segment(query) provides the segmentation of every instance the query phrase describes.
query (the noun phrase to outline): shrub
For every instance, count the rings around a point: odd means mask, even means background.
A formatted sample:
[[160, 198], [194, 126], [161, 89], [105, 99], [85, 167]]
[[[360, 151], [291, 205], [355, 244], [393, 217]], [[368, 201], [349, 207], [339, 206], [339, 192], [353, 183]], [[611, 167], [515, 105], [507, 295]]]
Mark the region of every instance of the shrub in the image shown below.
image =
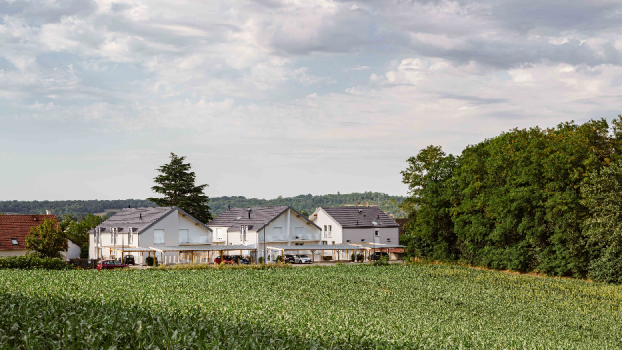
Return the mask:
[[622, 256], [614, 249], [611, 248], [606, 250], [604, 254], [600, 258], [595, 260], [590, 264], [588, 276], [595, 281], [618, 284], [622, 284]]
[[279, 254], [276, 258], [276, 262], [279, 263], [277, 262], [282, 262], [283, 260], [282, 256], [280, 255]]
[[35, 269], [58, 270], [66, 270], [71, 268], [66, 262], [58, 258], [42, 258], [34, 254], [26, 254], [28, 255], [18, 256], [0, 257], [0, 269]]
[[80, 257], [82, 259], [88, 259], [89, 257], [89, 245], [87, 244], [85, 244], [81, 246]]
[[355, 262], [356, 260], [356, 255], [357, 254], [353, 253], [351, 255], [351, 262]]
[[145, 264], [148, 266], [154, 266], [155, 260], [156, 259], [152, 256], [147, 256], [149, 257], [145, 258]]
[[383, 255], [377, 260], [372, 263], [373, 266], [388, 266], [389, 264], [389, 259], [388, 255]]
[[262, 256], [263, 257], [259, 257], [258, 262], [259, 264], [263, 264], [264, 262], [264, 257]]
[[362, 262], [363, 260], [363, 256], [360, 252], [358, 255], [357, 253], [356, 259], [358, 262]]

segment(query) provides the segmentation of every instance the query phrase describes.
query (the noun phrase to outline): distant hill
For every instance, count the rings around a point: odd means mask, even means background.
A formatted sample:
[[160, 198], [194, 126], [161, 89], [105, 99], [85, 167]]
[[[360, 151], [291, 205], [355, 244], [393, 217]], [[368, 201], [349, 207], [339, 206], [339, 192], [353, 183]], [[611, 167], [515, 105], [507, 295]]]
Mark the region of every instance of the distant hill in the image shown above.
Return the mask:
[[[405, 216], [399, 209], [398, 205], [406, 198], [402, 196], [392, 196], [382, 193], [370, 192], [363, 193], [337, 194], [319, 195], [315, 196], [310, 194], [293, 197], [280, 197], [273, 199], [246, 198], [241, 196], [210, 198], [209, 204], [214, 217], [225, 211], [229, 207], [271, 206], [288, 205], [300, 211], [304, 211], [310, 214], [319, 206], [370, 205], [377, 205], [380, 197], [380, 208], [386, 212], [396, 217], [401, 217]], [[72, 215], [79, 218], [88, 214], [104, 215], [129, 207], [151, 207], [156, 206], [151, 201], [139, 199], [127, 199], [125, 200], [78, 200], [56, 201], [0, 201], [0, 213], [25, 214], [44, 214], [47, 209], [57, 216]]]

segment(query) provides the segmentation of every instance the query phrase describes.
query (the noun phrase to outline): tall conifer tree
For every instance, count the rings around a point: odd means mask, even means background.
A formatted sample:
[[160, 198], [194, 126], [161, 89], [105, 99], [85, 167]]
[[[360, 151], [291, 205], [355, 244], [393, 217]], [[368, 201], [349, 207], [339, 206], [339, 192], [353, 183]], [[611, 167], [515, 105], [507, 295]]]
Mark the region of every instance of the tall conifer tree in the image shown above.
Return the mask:
[[204, 223], [209, 222], [212, 218], [208, 204], [209, 197], [204, 194], [204, 188], [208, 186], [207, 184], [196, 186], [195, 181], [196, 176], [194, 172], [190, 171], [191, 167], [190, 163], [183, 163], [185, 157], [180, 157], [171, 152], [171, 161], [157, 169], [161, 174], [154, 178], [156, 185], [150, 188], [155, 192], [164, 196], [164, 198], [147, 198], [158, 206], [177, 206], [198, 220]]

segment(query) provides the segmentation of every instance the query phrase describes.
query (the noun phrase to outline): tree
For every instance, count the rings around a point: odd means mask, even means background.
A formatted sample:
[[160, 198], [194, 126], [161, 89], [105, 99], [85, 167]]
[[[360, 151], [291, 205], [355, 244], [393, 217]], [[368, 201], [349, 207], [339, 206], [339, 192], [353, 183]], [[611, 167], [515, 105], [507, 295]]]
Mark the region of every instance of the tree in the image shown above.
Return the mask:
[[[92, 214], [88, 214], [88, 215], [80, 220], [72, 220], [67, 215], [61, 224], [61, 228], [65, 227], [65, 231], [70, 239], [76, 244], [80, 246], [88, 245], [89, 240], [88, 237], [88, 232], [102, 222], [103, 222], [103, 218]], [[69, 222], [65, 221], [69, 220]]]
[[152, 187], [153, 191], [164, 196], [164, 198], [149, 198], [147, 199], [159, 206], [176, 206], [183, 210], [201, 222], [206, 223], [213, 219], [208, 205], [209, 197], [204, 194], [204, 188], [208, 186], [207, 184], [195, 186], [195, 173], [190, 171], [191, 167], [190, 163], [183, 163], [185, 157], [180, 157], [171, 152], [171, 161], [157, 169], [161, 174], [154, 178], [156, 185]]
[[584, 233], [587, 237], [589, 246], [594, 248], [590, 250], [596, 253], [589, 267], [589, 276], [598, 281], [613, 283], [622, 283], [622, 163], [616, 162], [598, 172], [593, 172], [581, 188], [584, 204], [589, 210], [591, 215], [584, 223]]
[[56, 221], [52, 219], [47, 219], [39, 225], [30, 229], [29, 235], [25, 237], [26, 248], [35, 252], [41, 257], [60, 258], [61, 256], [60, 252], [69, 250], [68, 249], [67, 235]]

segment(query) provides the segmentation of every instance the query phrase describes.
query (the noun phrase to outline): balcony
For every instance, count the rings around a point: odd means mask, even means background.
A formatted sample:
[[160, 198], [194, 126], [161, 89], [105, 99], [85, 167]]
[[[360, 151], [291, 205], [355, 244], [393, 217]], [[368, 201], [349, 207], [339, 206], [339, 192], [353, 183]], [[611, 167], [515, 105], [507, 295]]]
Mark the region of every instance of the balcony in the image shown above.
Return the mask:
[[202, 244], [211, 244], [209, 237], [210, 236], [194, 236], [196, 237], [191, 237], [188, 239], [180, 238], [179, 243], [180, 245], [187, 244], [191, 245]]

